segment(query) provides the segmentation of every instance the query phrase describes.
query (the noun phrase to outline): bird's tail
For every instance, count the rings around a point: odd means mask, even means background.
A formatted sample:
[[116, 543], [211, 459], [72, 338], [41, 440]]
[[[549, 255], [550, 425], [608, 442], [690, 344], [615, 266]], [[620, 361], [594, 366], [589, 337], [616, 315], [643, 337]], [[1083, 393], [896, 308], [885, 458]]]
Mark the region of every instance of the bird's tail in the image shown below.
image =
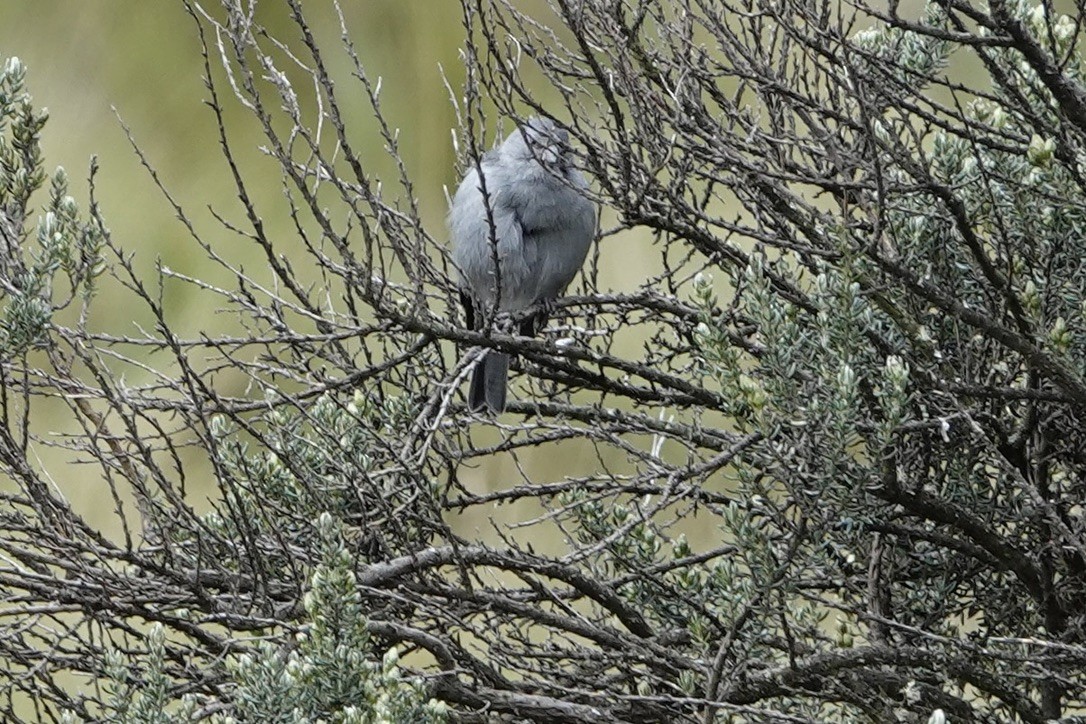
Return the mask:
[[486, 409], [495, 414], [503, 412], [505, 408], [507, 379], [510, 358], [508, 354], [490, 349], [474, 368], [469, 392], [469, 406], [472, 411], [477, 412]]

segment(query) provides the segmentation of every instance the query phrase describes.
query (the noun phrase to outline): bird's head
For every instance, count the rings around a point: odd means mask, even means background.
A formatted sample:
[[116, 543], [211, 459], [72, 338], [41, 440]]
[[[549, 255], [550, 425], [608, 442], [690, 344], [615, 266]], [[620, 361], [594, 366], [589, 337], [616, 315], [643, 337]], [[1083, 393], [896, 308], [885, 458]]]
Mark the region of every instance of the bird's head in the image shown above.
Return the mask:
[[532, 117], [509, 136], [503, 145], [503, 152], [507, 155], [519, 160], [534, 161], [551, 171], [562, 172], [570, 168], [570, 149], [568, 132], [549, 119], [541, 117]]

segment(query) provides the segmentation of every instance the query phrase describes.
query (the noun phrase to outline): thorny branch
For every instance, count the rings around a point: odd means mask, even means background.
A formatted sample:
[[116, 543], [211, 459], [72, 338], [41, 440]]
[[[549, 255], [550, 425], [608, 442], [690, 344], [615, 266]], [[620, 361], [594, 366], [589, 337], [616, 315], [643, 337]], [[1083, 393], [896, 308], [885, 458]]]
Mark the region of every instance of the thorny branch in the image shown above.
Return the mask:
[[[139, 156], [200, 249], [235, 278], [231, 289], [163, 269], [155, 284], [142, 281], [96, 211], [115, 279], [152, 314], [156, 326], [141, 337], [102, 336], [83, 324], [54, 326], [40, 356], [4, 357], [0, 466], [14, 485], [0, 494], [0, 649], [5, 715], [22, 695], [93, 720], [100, 700], [57, 683], [61, 670], [102, 677], [103, 651], [136, 638], [147, 621], [165, 624], [176, 692], [227, 700], [221, 658], [252, 648], [250, 633], [294, 630], [313, 557], [313, 519], [331, 509], [350, 529], [372, 633], [429, 655], [429, 687], [467, 722], [498, 714], [529, 721], [703, 722], [733, 714], [745, 721], [922, 721], [937, 706], [961, 722], [1049, 721], [1086, 704], [1086, 542], [1081, 515], [1086, 463], [1083, 301], [1086, 129], [1076, 41], [1047, 4], [938, 2], [917, 18], [863, 2], [554, 0], [533, 15], [511, 0], [462, 0], [467, 86], [453, 90], [471, 145], [464, 164], [474, 163], [497, 120], [545, 113], [569, 128], [606, 220], [592, 263], [539, 339], [465, 329], [442, 233], [423, 225], [396, 131], [342, 21], [343, 48], [329, 48], [312, 30], [300, 1], [287, 4], [301, 40], [296, 48], [268, 34], [246, 4], [225, 0], [220, 8], [187, 3], [202, 44], [209, 105], [245, 221], [204, 232]], [[252, 115], [267, 154], [278, 163], [296, 237], [286, 243], [264, 224], [225, 111], [238, 101]], [[64, 447], [108, 486], [123, 534], [118, 542], [81, 519], [35, 463], [38, 444]], [[477, 346], [517, 353], [516, 400], [498, 420], [469, 416], [458, 395]], [[159, 286], [166, 277], [191, 285], [237, 315], [236, 335], [188, 339], [175, 331]], [[383, 184], [364, 167], [344, 105], [352, 92], [367, 100], [400, 178]], [[31, 432], [29, 409], [59, 395], [81, 426], [79, 435], [47, 440]], [[630, 248], [652, 257], [654, 272], [623, 293], [601, 287], [599, 267], [621, 265]], [[457, 521], [491, 517], [495, 505], [531, 502], [483, 545]], [[220, 248], [219, 236], [241, 237], [261, 250], [268, 273], [243, 272]], [[184, 488], [194, 474], [213, 476], [220, 495], [214, 517], [197, 514]], [[6, 290], [19, 264], [7, 230], [21, 228], [23, 208], [2, 215]], [[481, 492], [472, 478], [477, 462], [499, 459], [505, 472]], [[950, 58], [986, 68], [984, 84], [961, 79]], [[572, 461], [557, 479], [538, 472], [541, 455]], [[315, 107], [305, 107], [290, 79], [303, 78], [316, 90]], [[353, 75], [336, 77], [330, 55], [343, 50]], [[244, 393], [228, 392], [218, 381], [228, 373], [246, 381]], [[139, 369], [148, 383], [125, 383], [122, 371]], [[200, 473], [187, 460], [193, 448], [207, 459]]]

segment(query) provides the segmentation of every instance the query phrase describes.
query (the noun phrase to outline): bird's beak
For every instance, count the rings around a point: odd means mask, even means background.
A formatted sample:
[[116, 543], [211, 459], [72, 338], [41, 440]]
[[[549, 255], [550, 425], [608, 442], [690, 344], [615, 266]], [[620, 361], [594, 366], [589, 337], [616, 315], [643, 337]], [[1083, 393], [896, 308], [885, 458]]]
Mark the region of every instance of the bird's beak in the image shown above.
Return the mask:
[[539, 158], [543, 165], [551, 167], [560, 165], [561, 157], [560, 150], [551, 147], [547, 147], [539, 150]]

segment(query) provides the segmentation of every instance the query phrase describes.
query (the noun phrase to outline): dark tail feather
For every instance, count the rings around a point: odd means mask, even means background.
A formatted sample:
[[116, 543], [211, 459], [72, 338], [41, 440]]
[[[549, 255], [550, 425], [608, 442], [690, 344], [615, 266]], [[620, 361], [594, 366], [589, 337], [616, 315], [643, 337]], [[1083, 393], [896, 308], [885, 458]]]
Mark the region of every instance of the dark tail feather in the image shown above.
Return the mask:
[[504, 411], [506, 402], [506, 385], [510, 358], [508, 354], [491, 350], [484, 357], [474, 368], [469, 393], [469, 407], [472, 411], [477, 412], [486, 409], [494, 413], [500, 413]]

